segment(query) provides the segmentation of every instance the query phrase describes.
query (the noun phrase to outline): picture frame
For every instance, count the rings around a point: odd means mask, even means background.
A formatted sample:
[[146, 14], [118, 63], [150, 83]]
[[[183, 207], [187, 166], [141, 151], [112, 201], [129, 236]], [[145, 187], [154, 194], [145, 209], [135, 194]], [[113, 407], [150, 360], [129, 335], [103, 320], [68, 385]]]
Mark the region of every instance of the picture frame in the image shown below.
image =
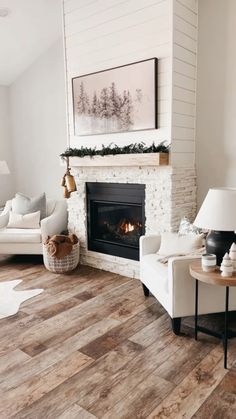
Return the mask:
[[83, 136], [120, 133], [135, 131], [153, 130], [158, 128], [157, 121], [157, 83], [158, 59], [154, 57], [149, 59], [139, 61], [75, 77], [72, 80], [73, 111], [74, 133], [75, 136]]

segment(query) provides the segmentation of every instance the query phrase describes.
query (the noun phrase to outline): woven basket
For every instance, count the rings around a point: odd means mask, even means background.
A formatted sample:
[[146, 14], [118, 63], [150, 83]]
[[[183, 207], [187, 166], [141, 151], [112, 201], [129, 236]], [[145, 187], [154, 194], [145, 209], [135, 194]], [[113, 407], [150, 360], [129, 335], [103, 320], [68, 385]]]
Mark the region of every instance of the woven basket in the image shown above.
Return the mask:
[[47, 269], [52, 272], [57, 273], [64, 273], [69, 272], [75, 269], [77, 266], [79, 262], [79, 254], [80, 256], [79, 247], [79, 243], [78, 243], [74, 245], [73, 244], [73, 248], [70, 254], [60, 259], [58, 259], [49, 255], [45, 246], [43, 246], [43, 254], [44, 264]]

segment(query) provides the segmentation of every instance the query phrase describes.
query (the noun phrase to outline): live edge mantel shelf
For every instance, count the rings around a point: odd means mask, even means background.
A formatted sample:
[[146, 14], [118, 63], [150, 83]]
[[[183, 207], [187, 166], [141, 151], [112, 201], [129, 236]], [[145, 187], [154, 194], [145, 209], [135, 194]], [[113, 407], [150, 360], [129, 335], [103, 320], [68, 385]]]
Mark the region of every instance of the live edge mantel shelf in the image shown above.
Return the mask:
[[80, 157], [70, 157], [70, 166], [75, 167], [119, 167], [124, 166], [128, 167], [141, 166], [163, 166], [169, 164], [169, 153], [145, 153], [143, 154], [127, 154], [99, 156], [95, 156], [91, 157], [90, 156]]

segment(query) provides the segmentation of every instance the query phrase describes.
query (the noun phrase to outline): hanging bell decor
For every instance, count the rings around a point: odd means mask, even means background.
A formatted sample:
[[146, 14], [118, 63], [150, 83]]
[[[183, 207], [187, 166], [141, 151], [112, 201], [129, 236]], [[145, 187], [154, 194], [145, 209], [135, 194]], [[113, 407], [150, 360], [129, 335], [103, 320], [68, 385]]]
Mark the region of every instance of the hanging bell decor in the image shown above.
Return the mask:
[[70, 199], [70, 192], [68, 191], [66, 186], [63, 186], [63, 194], [64, 198], [68, 199], [69, 197]]
[[63, 194], [65, 198], [69, 198], [71, 193], [75, 191], [76, 191], [76, 186], [74, 177], [70, 172], [71, 168], [69, 166], [69, 157], [67, 157], [66, 160], [67, 169], [66, 172], [62, 178], [61, 183], [62, 188], [63, 186]]

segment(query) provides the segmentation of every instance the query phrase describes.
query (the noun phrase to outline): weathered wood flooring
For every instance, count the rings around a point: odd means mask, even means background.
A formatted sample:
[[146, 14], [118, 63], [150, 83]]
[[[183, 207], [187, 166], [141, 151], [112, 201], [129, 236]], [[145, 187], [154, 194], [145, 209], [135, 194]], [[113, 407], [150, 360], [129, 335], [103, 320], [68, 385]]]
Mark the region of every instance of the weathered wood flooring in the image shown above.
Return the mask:
[[61, 419], [84, 419], [105, 418], [117, 419], [154, 418], [167, 419], [192, 418], [223, 419], [236, 418], [236, 369], [233, 364], [236, 357], [236, 339], [229, 343], [229, 371], [223, 370], [223, 349], [218, 340], [199, 334], [199, 342], [194, 342], [190, 319], [184, 322], [184, 335], [177, 337], [171, 332], [169, 317], [153, 297], [145, 298], [139, 281], [87, 267], [81, 267], [71, 275], [55, 275], [45, 270], [44, 266], [33, 258], [29, 259], [19, 258], [15, 259], [3, 259], [0, 263], [0, 281], [9, 280], [18, 278], [24, 281], [17, 289], [44, 288], [44, 293], [22, 304], [19, 314], [0, 321], [0, 418]]

